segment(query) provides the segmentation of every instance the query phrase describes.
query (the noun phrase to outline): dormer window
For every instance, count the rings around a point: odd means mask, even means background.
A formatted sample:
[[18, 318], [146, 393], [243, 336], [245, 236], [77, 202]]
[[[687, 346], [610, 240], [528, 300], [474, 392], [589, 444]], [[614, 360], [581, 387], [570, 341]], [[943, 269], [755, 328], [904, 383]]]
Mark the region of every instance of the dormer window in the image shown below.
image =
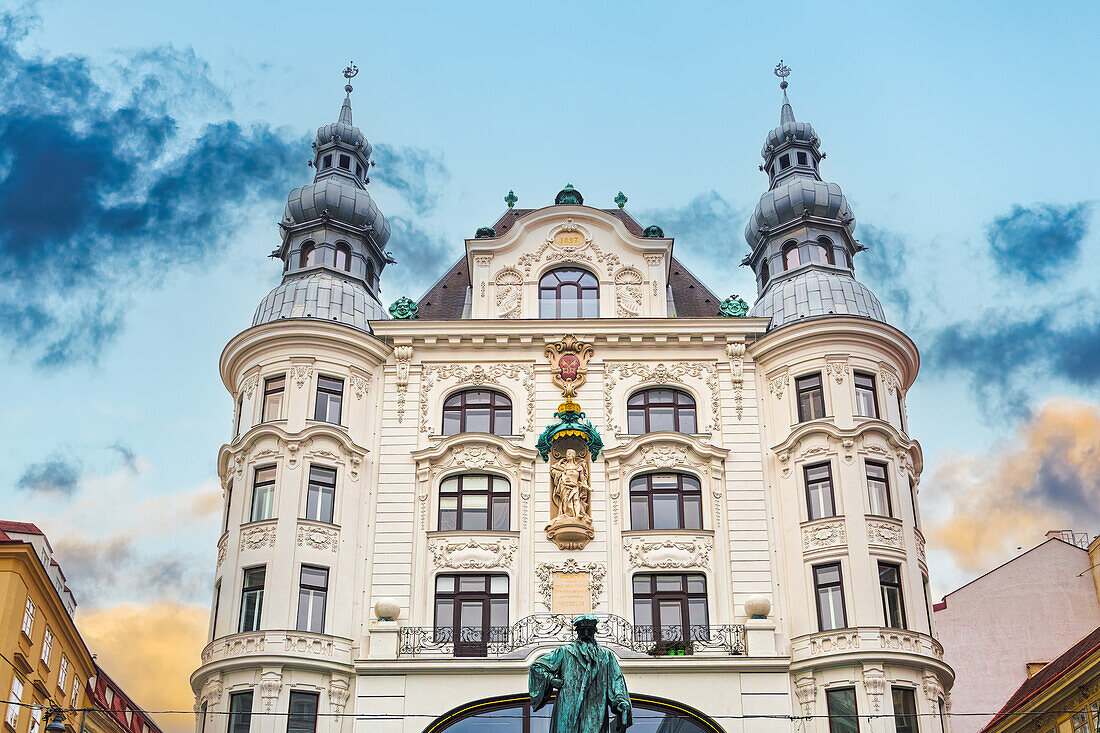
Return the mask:
[[539, 286], [540, 318], [593, 318], [599, 316], [599, 282], [593, 274], [583, 269], [567, 267], [553, 270], [542, 277]]
[[790, 167], [791, 163], [789, 154], [785, 154], [780, 157], [779, 161], [780, 165], [780, 170], [784, 170], [789, 167]]
[[300, 262], [299, 267], [310, 267], [316, 264], [316, 250], [315, 246], [311, 241], [302, 246], [300, 253]]
[[339, 168], [346, 170], [350, 170], [351, 160], [349, 155], [341, 154], [339, 158]]
[[796, 153], [798, 165], [808, 165], [808, 158], [807, 153], [800, 151]]
[[790, 270], [797, 267], [801, 264], [798, 246], [796, 242], [790, 241], [785, 244], [783, 248], [783, 252], [784, 270]]
[[323, 157], [322, 162], [322, 170], [330, 168], [332, 165], [332, 155], [328, 154]]

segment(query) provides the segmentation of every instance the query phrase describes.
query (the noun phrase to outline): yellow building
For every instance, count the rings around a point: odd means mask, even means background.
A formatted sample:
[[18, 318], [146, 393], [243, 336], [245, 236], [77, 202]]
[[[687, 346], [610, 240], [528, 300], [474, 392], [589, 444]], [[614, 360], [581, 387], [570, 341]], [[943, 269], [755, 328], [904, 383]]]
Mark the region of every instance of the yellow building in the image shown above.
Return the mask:
[[[83, 708], [88, 700], [87, 682], [97, 674], [95, 664], [72, 619], [76, 604], [45, 535], [32, 523], [0, 521], [0, 652], [5, 657], [0, 663], [0, 684], [7, 703], [4, 715], [4, 733], [41, 733], [47, 723], [46, 710], [52, 707], [71, 709]], [[75, 731], [80, 727], [75, 715], [67, 715], [65, 722], [67, 730]]]
[[[992, 720], [982, 729], [983, 733], [1100, 733], [1100, 628], [1099, 626], [1052, 661], [1029, 672], [1029, 677], [1009, 699]], [[1092, 575], [1100, 601], [1100, 537], [1096, 537], [1088, 547]]]

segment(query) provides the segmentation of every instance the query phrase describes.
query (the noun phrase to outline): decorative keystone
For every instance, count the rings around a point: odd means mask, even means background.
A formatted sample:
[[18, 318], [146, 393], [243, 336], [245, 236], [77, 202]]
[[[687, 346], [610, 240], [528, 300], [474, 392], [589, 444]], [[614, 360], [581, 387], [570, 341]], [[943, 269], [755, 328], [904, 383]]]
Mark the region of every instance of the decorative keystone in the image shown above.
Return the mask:
[[619, 209], [623, 209], [628, 200], [627, 196], [620, 190], [614, 200], [617, 205]]
[[402, 296], [387, 309], [393, 319], [400, 320], [408, 320], [417, 318], [419, 309], [417, 304], [409, 298]]
[[721, 317], [734, 318], [741, 318], [747, 316], [749, 309], [748, 304], [735, 293], [723, 301], [719, 307], [719, 314]]

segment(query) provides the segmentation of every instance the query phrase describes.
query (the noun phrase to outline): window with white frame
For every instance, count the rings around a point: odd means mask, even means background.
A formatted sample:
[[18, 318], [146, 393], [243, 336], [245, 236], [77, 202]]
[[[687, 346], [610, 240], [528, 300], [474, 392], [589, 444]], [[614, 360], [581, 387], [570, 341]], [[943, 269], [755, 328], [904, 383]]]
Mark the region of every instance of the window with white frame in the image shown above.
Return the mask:
[[79, 695], [81, 684], [78, 676], [74, 676], [71, 693], [70, 702], [70, 707], [74, 708], [78, 707]]
[[18, 721], [21, 700], [24, 687], [17, 675], [13, 675], [8, 707], [5, 720], [7, 725], [14, 729]]
[[41, 725], [43, 710], [43, 708], [39, 706], [35, 706], [31, 708], [31, 712], [28, 730], [28, 733], [38, 733], [41, 729]]
[[34, 617], [36, 608], [32, 599], [28, 596], [26, 603], [22, 626], [22, 633], [30, 639], [33, 629]]
[[58, 681], [57, 683], [58, 689], [64, 691], [69, 671], [69, 660], [62, 652], [59, 669]]
[[297, 625], [297, 630], [323, 634], [328, 587], [329, 569], [304, 565], [301, 567]]
[[47, 626], [45, 630], [42, 647], [41, 660], [48, 668], [52, 652], [53, 636], [51, 629]]

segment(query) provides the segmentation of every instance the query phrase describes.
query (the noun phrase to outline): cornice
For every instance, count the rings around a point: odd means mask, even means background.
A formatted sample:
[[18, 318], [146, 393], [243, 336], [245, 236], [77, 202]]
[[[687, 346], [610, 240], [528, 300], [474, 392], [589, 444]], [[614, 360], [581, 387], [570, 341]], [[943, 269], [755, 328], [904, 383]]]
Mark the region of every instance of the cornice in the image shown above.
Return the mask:
[[438, 464], [455, 447], [470, 445], [488, 444], [498, 449], [511, 459], [512, 463], [518, 465], [522, 463], [533, 463], [539, 454], [533, 449], [518, 446], [510, 441], [493, 434], [483, 433], [460, 433], [443, 438], [437, 445], [415, 451], [409, 454], [415, 463]]
[[748, 348], [753, 359], [769, 370], [769, 364], [781, 363], [800, 356], [807, 347], [821, 344], [833, 351], [844, 351], [843, 345], [847, 342], [854, 346], [865, 346], [870, 341], [888, 353], [901, 368], [903, 388], [907, 390], [915, 380], [919, 370], [920, 360], [918, 349], [908, 335], [892, 325], [868, 318], [848, 316], [828, 315], [794, 322], [775, 329], [754, 341]]
[[598, 344], [624, 344], [715, 343], [742, 342], [763, 336], [770, 322], [769, 318], [716, 318], [604, 318], [582, 319], [469, 319], [438, 321], [422, 320], [371, 321], [370, 325], [375, 336], [395, 345], [417, 344], [520, 346], [549, 344], [561, 339], [561, 333], [573, 333], [580, 339]]
[[610, 463], [617, 463], [624, 462], [632, 456], [641, 452], [647, 446], [655, 444], [673, 444], [682, 446], [693, 452], [698, 458], [708, 461], [722, 461], [729, 455], [729, 449], [721, 448], [705, 443], [694, 435], [671, 431], [658, 431], [637, 436], [621, 444], [603, 451], [604, 460]]
[[352, 440], [346, 431], [327, 423], [314, 423], [300, 431], [292, 433], [286, 430], [278, 424], [268, 422], [254, 426], [233, 443], [223, 444], [219, 450], [218, 461], [218, 470], [221, 475], [225, 475], [231, 458], [236, 455], [246, 454], [255, 444], [265, 437], [274, 437], [282, 445], [301, 444], [320, 436], [332, 438], [339, 443], [350, 455], [362, 458], [369, 452], [367, 448], [359, 445]]
[[895, 450], [911, 452], [915, 471], [919, 475], [923, 469], [923, 453], [919, 442], [904, 435], [888, 422], [880, 419], [863, 419], [863, 421], [851, 428], [841, 428], [828, 420], [816, 420], [797, 425], [782, 442], [772, 447], [772, 451], [778, 454], [791, 451], [804, 437], [817, 434], [825, 434], [838, 441], [853, 440], [869, 433], [878, 433], [885, 437], [887, 441]]
[[275, 348], [288, 348], [305, 355], [314, 356], [317, 349], [322, 348], [337, 351], [351, 360], [364, 360], [373, 366], [385, 363], [393, 349], [383, 341], [370, 334], [344, 324], [317, 319], [287, 319], [253, 326], [239, 333], [228, 342], [221, 354], [219, 368], [224, 386], [231, 394], [237, 390], [236, 377], [257, 366], [263, 351]]

